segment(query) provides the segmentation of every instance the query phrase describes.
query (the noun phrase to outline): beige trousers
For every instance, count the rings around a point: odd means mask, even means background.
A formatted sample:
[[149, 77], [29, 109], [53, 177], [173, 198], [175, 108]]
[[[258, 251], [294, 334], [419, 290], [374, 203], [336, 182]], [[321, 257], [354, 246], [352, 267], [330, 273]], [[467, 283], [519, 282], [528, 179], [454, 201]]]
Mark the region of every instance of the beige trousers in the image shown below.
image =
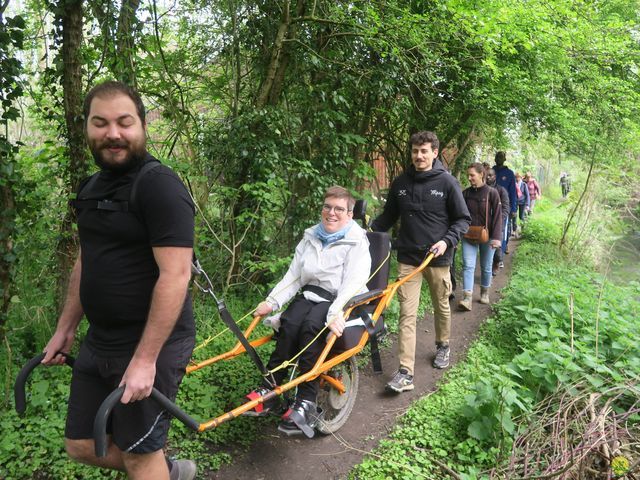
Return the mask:
[[[416, 340], [416, 320], [423, 276], [427, 281], [434, 310], [435, 335], [436, 341], [448, 343], [450, 335], [451, 314], [449, 302], [449, 296], [452, 291], [449, 266], [442, 267], [427, 267], [423, 270], [422, 275], [418, 274], [402, 285], [398, 290], [398, 296], [400, 304], [400, 314], [398, 331], [398, 354], [400, 367], [406, 369], [413, 375], [415, 362]], [[400, 263], [398, 263], [398, 277], [403, 278], [413, 271], [416, 267]]]

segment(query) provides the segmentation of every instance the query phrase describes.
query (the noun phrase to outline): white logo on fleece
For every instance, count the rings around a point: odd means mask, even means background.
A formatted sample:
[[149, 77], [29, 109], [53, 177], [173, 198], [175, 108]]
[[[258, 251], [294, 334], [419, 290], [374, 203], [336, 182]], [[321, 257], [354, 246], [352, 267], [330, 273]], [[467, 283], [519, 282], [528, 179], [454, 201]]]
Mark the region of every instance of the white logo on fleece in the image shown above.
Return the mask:
[[430, 192], [432, 196], [438, 196], [443, 198], [444, 196], [444, 192], [441, 192], [434, 189], [433, 188]]

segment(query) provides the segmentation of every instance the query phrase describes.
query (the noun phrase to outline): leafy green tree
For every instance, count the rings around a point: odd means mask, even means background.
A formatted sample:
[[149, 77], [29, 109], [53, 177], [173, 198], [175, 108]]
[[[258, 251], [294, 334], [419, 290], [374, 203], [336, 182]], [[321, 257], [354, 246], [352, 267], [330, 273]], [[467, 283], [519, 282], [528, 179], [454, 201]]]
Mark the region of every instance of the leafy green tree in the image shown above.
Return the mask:
[[19, 169], [16, 163], [16, 154], [19, 146], [14, 144], [9, 137], [8, 124], [18, 119], [20, 114], [14, 103], [23, 93], [23, 89], [19, 78], [22, 72], [21, 63], [16, 56], [16, 52], [23, 46], [23, 31], [25, 24], [22, 16], [5, 17], [4, 13], [8, 5], [7, 1], [0, 4], [0, 106], [2, 114], [0, 118], [0, 330], [4, 335], [4, 327], [12, 294], [12, 271], [16, 258], [13, 248], [16, 210], [15, 189], [20, 183]]

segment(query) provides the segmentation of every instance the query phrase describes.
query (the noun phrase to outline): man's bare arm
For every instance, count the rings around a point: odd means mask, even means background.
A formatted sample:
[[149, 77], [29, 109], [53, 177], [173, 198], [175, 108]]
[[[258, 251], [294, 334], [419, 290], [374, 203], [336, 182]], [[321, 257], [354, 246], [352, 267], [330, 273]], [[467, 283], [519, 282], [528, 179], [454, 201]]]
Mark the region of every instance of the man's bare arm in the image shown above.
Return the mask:
[[56, 331], [43, 350], [47, 353], [41, 362], [46, 365], [59, 365], [64, 363], [64, 357], [57, 352], [63, 352], [68, 353], [73, 345], [77, 328], [84, 314], [80, 299], [80, 283], [82, 267], [81, 262], [81, 255], [79, 253], [73, 268], [72, 268], [63, 309], [58, 320]]
[[153, 290], [150, 308], [146, 324], [141, 339], [122, 379], [120, 385], [126, 385], [125, 391], [121, 400], [122, 404], [147, 398], [151, 393], [155, 377], [157, 358], [165, 342], [173, 330], [184, 303], [191, 274], [192, 249], [185, 247], [153, 247], [153, 254], [159, 269], [159, 276]]

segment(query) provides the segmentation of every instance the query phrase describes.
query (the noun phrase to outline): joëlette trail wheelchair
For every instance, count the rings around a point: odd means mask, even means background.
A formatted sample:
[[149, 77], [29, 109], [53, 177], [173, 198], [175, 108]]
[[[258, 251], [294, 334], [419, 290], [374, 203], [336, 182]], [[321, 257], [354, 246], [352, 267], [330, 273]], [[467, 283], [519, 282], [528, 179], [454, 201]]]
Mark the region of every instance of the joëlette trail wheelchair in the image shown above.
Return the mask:
[[[419, 267], [408, 275], [388, 285], [390, 249], [390, 236], [385, 232], [367, 232], [372, 260], [372, 275], [367, 284], [369, 291], [351, 298], [344, 308], [345, 318], [361, 317], [365, 325], [337, 339], [333, 334], [329, 335], [325, 346], [312, 369], [281, 385], [277, 385], [262, 396], [256, 396], [230, 411], [204, 422], [199, 422], [154, 388], [150, 397], [160, 404], [165, 410], [193, 431], [201, 432], [212, 429], [249, 411], [260, 409], [263, 403], [291, 391], [302, 383], [320, 378], [320, 385], [317, 401], [319, 419], [314, 429], [323, 434], [331, 434], [343, 426], [347, 421], [356, 401], [359, 376], [356, 357], [369, 342], [374, 372], [382, 372], [377, 340], [384, 331], [383, 313], [402, 284], [422, 271], [434, 256], [430, 252]], [[264, 376], [269, 374], [256, 349], [272, 340], [273, 334], [250, 340], [252, 334], [261, 320], [261, 316], [255, 316], [245, 331], [241, 330], [228, 311], [223, 301], [214, 295], [211, 282], [198, 263], [194, 261], [194, 272], [201, 278], [195, 282], [201, 291], [212, 296], [216, 302], [222, 320], [238, 339], [237, 344], [229, 351], [187, 367], [187, 375], [219, 362], [232, 359], [246, 352]], [[94, 435], [96, 456], [105, 457], [108, 448], [106, 428], [111, 411], [120, 400], [125, 387], [118, 387], [106, 398], [97, 412], [94, 422]], [[26, 411], [26, 398], [25, 385], [30, 372], [41, 363], [44, 354], [40, 354], [30, 360], [18, 374], [14, 388], [16, 409], [21, 416]], [[359, 200], [354, 210], [354, 218], [359, 218], [367, 228], [366, 202]], [[73, 358], [65, 354], [66, 364], [73, 367]], [[309, 438], [316, 432], [304, 431]]]

